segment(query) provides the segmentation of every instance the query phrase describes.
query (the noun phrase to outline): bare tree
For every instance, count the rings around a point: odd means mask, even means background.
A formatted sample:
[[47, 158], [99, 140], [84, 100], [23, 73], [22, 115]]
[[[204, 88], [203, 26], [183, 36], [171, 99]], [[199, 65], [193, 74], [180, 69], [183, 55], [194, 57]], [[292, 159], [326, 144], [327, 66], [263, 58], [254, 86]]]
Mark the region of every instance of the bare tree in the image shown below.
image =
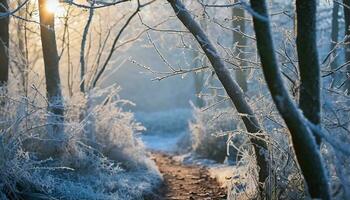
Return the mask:
[[[344, 13], [345, 27], [345, 61], [348, 62], [350, 61], [350, 0], [343, 0]], [[350, 65], [347, 65], [347, 69], [345, 85], [345, 89], [347, 90], [347, 94], [350, 95]]]
[[53, 121], [59, 125], [54, 125], [54, 133], [61, 132], [61, 127], [62, 128], [59, 124], [63, 122], [63, 117], [64, 109], [62, 99], [59, 70], [59, 60], [57, 48], [55, 32], [54, 25], [55, 18], [54, 13], [50, 13], [47, 8], [47, 4], [50, 1], [44, 0], [38, 0], [40, 20], [41, 39], [42, 45], [45, 73], [46, 82], [47, 96], [49, 103], [48, 109], [53, 115]]
[[[194, 74], [193, 72], [194, 83], [196, 98], [196, 106], [198, 106], [200, 108], [205, 106], [205, 102], [203, 98], [201, 97], [201, 93], [203, 93], [204, 86], [205, 82], [205, 73], [203, 72], [198, 72], [200, 73], [195, 72]], [[206, 60], [202, 54], [196, 49], [195, 48], [193, 55], [193, 67], [196, 68], [202, 66], [206, 66], [207, 64]], [[202, 13], [202, 17], [200, 20], [200, 24], [202, 29], [205, 30], [207, 29], [207, 23], [205, 17], [205, 8], [203, 8]], [[193, 45], [196, 46], [197, 48], [197, 45]]]
[[[331, 64], [331, 70], [333, 70], [337, 69], [338, 63], [338, 57], [337, 53], [338, 53], [336, 46], [338, 42], [339, 23], [339, 4], [334, 2], [333, 4], [332, 15], [332, 23], [331, 38], [331, 42], [330, 51], [332, 52], [331, 61], [330, 66]], [[338, 73], [337, 72], [333, 72], [332, 75], [333, 78], [332, 83], [332, 87], [334, 87], [337, 82], [337, 77]]]
[[[216, 49], [206, 35], [198, 23], [194, 20], [189, 12], [180, 0], [168, 0], [172, 7], [178, 18], [183, 24], [197, 40], [212, 66], [216, 74], [226, 91], [228, 95], [231, 99], [238, 112], [242, 114], [242, 119], [248, 132], [251, 133], [256, 134], [256, 137], [252, 137], [251, 140], [252, 144], [254, 144], [254, 148], [256, 156], [256, 160], [259, 167], [259, 182], [264, 183], [269, 174], [267, 156], [268, 152], [266, 143], [263, 138], [259, 136], [262, 132], [261, 128], [258, 121], [251, 108], [244, 97], [244, 93], [235, 80], [233, 80], [229, 71], [220, 57]], [[261, 192], [264, 188], [260, 188]]]
[[[18, 11], [18, 15], [23, 19], [19, 19], [17, 23], [17, 30], [19, 58], [19, 63], [15, 65], [18, 65], [18, 70], [20, 77], [21, 78], [20, 83], [23, 88], [22, 89], [25, 96], [27, 96], [28, 92], [28, 70], [29, 66], [28, 51], [27, 41], [28, 43], [27, 32], [27, 28], [28, 12], [28, 7], [30, 3], [28, 2], [24, 7]], [[19, 7], [23, 3], [21, 0], [17, 0], [17, 4]]]
[[81, 43], [80, 60], [80, 91], [83, 93], [85, 93], [85, 73], [86, 69], [85, 62], [85, 48], [86, 44], [87, 36], [89, 32], [89, 29], [91, 25], [94, 14], [94, 9], [93, 7], [95, 2], [93, 2], [91, 3], [91, 7], [89, 10], [89, 16], [85, 26]]
[[[239, 66], [240, 68], [235, 71], [236, 77], [237, 82], [244, 92], [248, 92], [247, 75], [247, 71], [243, 69], [245, 68], [247, 64], [244, 60], [245, 60], [245, 48], [247, 44], [247, 40], [246, 37], [241, 34], [245, 32], [245, 13], [244, 9], [237, 7], [233, 7], [232, 12], [233, 19], [232, 20], [233, 28], [238, 30], [234, 31], [233, 32], [233, 38], [234, 44], [236, 44], [235, 48], [235, 52], [239, 58]], [[235, 0], [236, 3], [239, 0]]]
[[[10, 17], [6, 16], [2, 18], [0, 18], [0, 86], [2, 86], [6, 85], [8, 80], [9, 64], [9, 57], [8, 53], [9, 43], [9, 18]], [[0, 13], [4, 13], [8, 12], [8, 4], [7, 0], [0, 0]]]
[[[296, 0], [297, 28], [297, 38], [296, 40], [298, 57], [300, 76], [300, 94], [299, 105], [305, 117], [310, 121], [316, 125], [319, 125], [321, 120], [321, 97], [320, 66], [318, 58], [318, 54], [316, 42], [316, 0], [303, 1], [305, 0]], [[317, 135], [315, 135], [317, 144], [320, 145], [322, 139]]]
[[[296, 155], [299, 164], [307, 184], [309, 192], [312, 198], [331, 199], [330, 191], [328, 185], [328, 180], [324, 166], [324, 164], [314, 137], [307, 124], [307, 120], [298, 109], [297, 107], [289, 95], [282, 78], [280, 69], [276, 58], [274, 46], [271, 32], [269, 19], [267, 11], [266, 2], [262, 0], [251, 0], [251, 6], [254, 11], [253, 20], [257, 43], [258, 52], [260, 56], [263, 72], [268, 86], [274, 102], [278, 110], [285, 122], [291, 134], [293, 145]], [[314, 9], [309, 11], [305, 11], [309, 14], [307, 16], [312, 18], [315, 14]]]

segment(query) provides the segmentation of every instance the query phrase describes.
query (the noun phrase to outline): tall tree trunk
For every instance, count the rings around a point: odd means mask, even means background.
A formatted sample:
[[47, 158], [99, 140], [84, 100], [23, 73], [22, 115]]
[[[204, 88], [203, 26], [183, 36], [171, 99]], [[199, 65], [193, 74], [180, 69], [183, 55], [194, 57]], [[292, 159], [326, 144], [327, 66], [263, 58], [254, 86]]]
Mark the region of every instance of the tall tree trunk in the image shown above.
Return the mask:
[[[350, 61], [350, 0], [343, 0], [344, 7], [344, 11], [345, 29], [345, 33], [346, 37], [345, 44], [345, 61], [348, 62]], [[345, 89], [347, 90], [347, 94], [350, 95], [350, 65], [347, 66], [346, 80], [345, 85]]]
[[[216, 49], [203, 31], [198, 23], [194, 20], [189, 12], [180, 0], [168, 0], [178, 18], [189, 31], [197, 40], [212, 66], [216, 74], [232, 101], [238, 112], [242, 114], [242, 119], [244, 123], [246, 128], [249, 133], [258, 134], [262, 132], [262, 130], [257, 119], [248, 103], [245, 98], [242, 90], [237, 83], [233, 80], [229, 71], [220, 57]], [[254, 144], [254, 148], [256, 156], [256, 160], [259, 167], [259, 182], [264, 183], [269, 174], [269, 168], [267, 158], [268, 152], [267, 145], [264, 139], [258, 136], [256, 137], [252, 137], [251, 140], [252, 144]], [[260, 188], [261, 191], [264, 188]]]
[[[244, 60], [245, 60], [245, 48], [247, 44], [247, 40], [245, 36], [243, 36], [240, 32], [244, 33], [245, 31], [245, 13], [244, 9], [236, 7], [235, 6], [232, 10], [232, 15], [233, 19], [232, 24], [234, 29], [238, 29], [238, 31], [233, 31], [233, 38], [234, 44], [237, 43], [236, 49], [234, 51], [238, 56], [241, 61], [239, 61], [239, 65], [242, 69], [237, 69], [235, 72], [237, 82], [244, 92], [248, 92], [247, 75], [247, 71], [243, 69], [245, 68], [247, 64]], [[240, 0], [235, 0], [236, 3]]]
[[63, 131], [61, 125], [63, 121], [64, 108], [63, 105], [63, 100], [61, 92], [60, 80], [59, 69], [59, 60], [56, 41], [54, 25], [54, 13], [50, 13], [47, 9], [48, 0], [39, 0], [39, 8], [41, 36], [43, 55], [45, 70], [47, 96], [49, 103], [48, 109], [53, 115], [51, 120], [50, 118], [50, 123], [58, 124], [53, 126], [53, 133], [55, 133]]
[[[335, 70], [338, 66], [338, 52], [336, 48], [336, 44], [338, 43], [339, 23], [338, 18], [339, 20], [339, 4], [335, 2], [333, 3], [332, 16], [332, 21], [331, 40], [332, 40], [331, 43], [330, 49], [332, 52], [331, 60], [330, 67], [331, 65], [331, 70]], [[332, 77], [332, 85], [330, 86], [334, 87], [337, 83], [338, 81], [338, 74], [337, 72], [333, 72]]]
[[293, 145], [299, 165], [301, 169], [308, 187], [308, 190], [312, 198], [331, 199], [330, 191], [328, 185], [328, 180], [324, 166], [324, 164], [314, 137], [307, 124], [306, 120], [289, 95], [283, 81], [278, 63], [276, 58], [267, 10], [266, 3], [264, 0], [251, 0], [251, 6], [254, 11], [253, 21], [257, 44], [258, 52], [260, 56], [264, 76], [276, 107], [284, 120], [291, 134]]
[[[9, 57], [8, 53], [9, 43], [9, 17], [3, 17], [5, 18], [0, 18], [0, 86], [4, 86], [6, 85], [8, 81], [9, 65]], [[8, 10], [8, 4], [7, 0], [0, 0], [0, 12], [5, 14]]]
[[[25, 8], [26, 9], [21, 9], [18, 11], [18, 15], [25, 20], [20, 19], [17, 23], [17, 28], [18, 46], [20, 55], [20, 62], [18, 68], [20, 75], [21, 80], [20, 81], [22, 87], [23, 87], [21, 92], [26, 96], [28, 95], [28, 60], [27, 45], [26, 40], [27, 42], [27, 33], [26, 35], [27, 27], [27, 9], [29, 2], [24, 6]], [[17, 6], [19, 6], [23, 3], [22, 0], [18, 0], [17, 2]]]
[[[321, 120], [321, 97], [320, 66], [318, 58], [318, 54], [316, 40], [316, 0], [296, 0], [297, 26], [297, 38], [296, 40], [298, 57], [300, 76], [300, 88], [299, 95], [300, 93], [299, 105], [304, 115], [308, 120], [316, 125], [319, 125]], [[317, 145], [320, 145], [322, 139], [317, 135], [315, 135]]]

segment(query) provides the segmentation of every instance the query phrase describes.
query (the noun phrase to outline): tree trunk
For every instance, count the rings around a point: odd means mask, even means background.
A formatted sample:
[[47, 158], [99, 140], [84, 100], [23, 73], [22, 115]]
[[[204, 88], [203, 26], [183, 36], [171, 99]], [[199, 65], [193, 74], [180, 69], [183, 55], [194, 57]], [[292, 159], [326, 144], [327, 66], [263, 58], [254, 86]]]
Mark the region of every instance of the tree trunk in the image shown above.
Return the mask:
[[[199, 108], [201, 108], [205, 106], [205, 102], [203, 98], [201, 97], [201, 93], [203, 93], [204, 86], [205, 82], [204, 72], [200, 71], [199, 73], [195, 72], [193, 73], [194, 83], [196, 98], [196, 106]], [[203, 59], [204, 56], [196, 49], [194, 49], [193, 58], [193, 64], [192, 62], [194, 68], [207, 65], [206, 60], [207, 59]], [[203, 7], [202, 17], [200, 20], [200, 24], [201, 28], [205, 31], [207, 28], [207, 24], [205, 18], [205, 11]], [[194, 44], [193, 46], [195, 47], [196, 45]]]
[[[234, 29], [238, 29], [238, 31], [233, 31], [233, 39], [234, 43], [237, 43], [236, 49], [234, 49], [235, 55], [237, 55], [241, 61], [239, 61], [240, 70], [238, 68], [235, 72], [237, 82], [244, 92], [248, 92], [247, 75], [247, 71], [243, 69], [248, 64], [244, 61], [245, 57], [245, 48], [247, 44], [247, 39], [240, 32], [244, 33], [245, 31], [245, 20], [244, 22], [245, 13], [244, 9], [236, 7], [235, 6], [232, 10], [232, 15], [233, 19], [232, 24]], [[234, 1], [238, 3], [238, 0]]]
[[[318, 54], [316, 40], [316, 0], [310, 0], [306, 1], [304, 0], [296, 0], [297, 26], [297, 37], [296, 41], [297, 47], [300, 76], [300, 86], [299, 95], [300, 93], [299, 105], [305, 117], [311, 122], [316, 125], [319, 125], [321, 120], [321, 95], [320, 70], [320, 66], [318, 58]], [[315, 134], [316, 142], [319, 146], [321, 142], [321, 138]]]
[[89, 16], [85, 26], [81, 43], [80, 60], [80, 91], [85, 94], [85, 73], [86, 69], [85, 62], [85, 52], [86, 42], [89, 31], [93, 18], [94, 14], [94, 10], [93, 5], [94, 7], [94, 2], [92, 2], [90, 6], [92, 7], [89, 10]]
[[41, 27], [41, 35], [43, 55], [45, 70], [47, 96], [49, 103], [48, 109], [53, 115], [49, 123], [54, 123], [53, 129], [53, 133], [55, 133], [63, 131], [61, 125], [63, 121], [63, 112], [64, 114], [63, 100], [61, 92], [60, 80], [59, 69], [59, 60], [56, 41], [54, 25], [54, 14], [49, 12], [46, 7], [47, 7], [48, 0], [39, 0], [39, 11]]
[[[189, 12], [181, 2], [180, 0], [168, 0], [172, 7], [178, 18], [183, 24], [197, 40], [212, 66], [216, 74], [236, 108], [238, 112], [242, 114], [242, 119], [248, 132], [250, 133], [257, 134], [262, 133], [262, 130], [257, 119], [249, 105], [245, 99], [244, 94], [242, 90], [237, 83], [233, 80], [229, 71], [220, 57], [216, 49], [203, 31], [198, 23], [194, 20]], [[259, 167], [259, 182], [264, 183], [269, 174], [267, 157], [268, 154], [267, 145], [263, 137], [258, 136], [256, 137], [252, 137], [251, 140], [252, 144], [254, 144], [254, 148], [256, 156], [257, 163]], [[262, 188], [259, 189], [262, 191]]]
[[[345, 29], [345, 33], [346, 37], [345, 44], [345, 61], [348, 62], [350, 61], [350, 0], [343, 0], [344, 7], [344, 11]], [[347, 66], [346, 80], [345, 85], [345, 89], [347, 90], [347, 94], [350, 95], [350, 65]]]
[[[18, 20], [17, 29], [18, 45], [20, 57], [20, 62], [18, 66], [18, 68], [20, 75], [21, 80], [20, 81], [22, 88], [20, 89], [22, 93], [23, 92], [24, 96], [28, 96], [28, 63], [27, 42], [27, 32], [26, 34], [27, 28], [27, 12], [29, 1], [24, 7], [18, 11], [18, 15], [24, 19], [26, 20]], [[17, 6], [20, 6], [23, 2], [20, 0], [17, 1]]]
[[[9, 43], [9, 17], [3, 17], [5, 18], [0, 18], [0, 87], [6, 85], [8, 81], [9, 65], [9, 57], [8, 53]], [[8, 10], [8, 5], [7, 0], [0, 0], [0, 12], [5, 14]]]
[[[328, 185], [328, 180], [324, 166], [315, 138], [307, 125], [306, 120], [289, 95], [283, 81], [275, 53], [267, 10], [265, 1], [261, 0], [251, 0], [251, 7], [256, 13], [253, 17], [253, 21], [257, 44], [258, 52], [260, 56], [263, 71], [266, 81], [274, 102], [278, 110], [285, 122], [291, 134], [293, 145], [298, 162], [304, 176], [310, 194], [312, 198], [331, 199], [330, 191]], [[261, 19], [262, 16], [265, 19]]]
[[[331, 70], [335, 70], [338, 66], [338, 52], [336, 48], [336, 44], [338, 43], [339, 23], [338, 18], [339, 20], [339, 4], [335, 2], [333, 4], [332, 17], [332, 21], [331, 40], [332, 40], [331, 43], [330, 50], [333, 51], [332, 53], [330, 67], [331, 65]], [[340, 75], [336, 72], [333, 72], [332, 77], [332, 82], [331, 86], [334, 87], [338, 82], [338, 75]]]

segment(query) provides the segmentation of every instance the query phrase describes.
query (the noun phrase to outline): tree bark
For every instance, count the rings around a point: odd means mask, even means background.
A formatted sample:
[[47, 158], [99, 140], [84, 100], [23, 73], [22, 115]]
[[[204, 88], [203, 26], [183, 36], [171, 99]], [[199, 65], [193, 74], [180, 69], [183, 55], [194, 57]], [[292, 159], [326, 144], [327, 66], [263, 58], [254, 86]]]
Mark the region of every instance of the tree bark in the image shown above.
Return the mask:
[[[20, 80], [22, 88], [21, 92], [23, 92], [24, 96], [28, 96], [28, 67], [27, 38], [27, 16], [27, 12], [29, 1], [24, 7], [18, 11], [18, 15], [24, 19], [25, 20], [18, 20], [17, 25], [18, 49], [19, 48], [20, 63], [18, 66], [18, 68], [20, 75], [21, 80]], [[17, 0], [17, 6], [20, 6], [22, 2], [21, 0]]]
[[[330, 50], [333, 51], [332, 54], [331, 58], [332, 60], [330, 64], [331, 68], [331, 70], [335, 70], [338, 66], [338, 52], [336, 48], [336, 44], [338, 43], [339, 23], [339, 4], [334, 2], [333, 4], [332, 15], [332, 21], [331, 40], [332, 40], [331, 43]], [[332, 82], [331, 86], [333, 87], [337, 84], [338, 80], [338, 74], [337, 72], [333, 72], [332, 77]]]
[[[241, 32], [233, 31], [233, 39], [234, 43], [237, 43], [236, 49], [234, 49], [235, 54], [237, 54], [237, 55], [241, 61], [239, 61], [239, 66], [242, 68], [235, 70], [235, 75], [237, 82], [244, 92], [248, 92], [247, 75], [247, 71], [243, 69], [248, 64], [244, 61], [245, 57], [245, 53], [244, 51], [247, 44], [247, 39], [240, 32], [244, 33], [245, 31], [245, 20], [244, 22], [245, 13], [244, 9], [236, 7], [233, 7], [232, 11], [232, 15], [233, 19], [232, 24], [234, 29], [236, 28]], [[235, 0], [236, 3], [239, 0]]]
[[[197, 40], [212, 66], [216, 74], [232, 101], [238, 112], [242, 114], [242, 119], [248, 132], [250, 133], [257, 134], [262, 133], [262, 130], [257, 119], [248, 103], [245, 98], [242, 90], [236, 82], [232, 79], [231, 74], [220, 57], [216, 49], [203, 31], [198, 23], [194, 20], [189, 12], [181, 2], [180, 0], [168, 0], [172, 7], [178, 18], [183, 24]], [[254, 148], [256, 156], [256, 160], [259, 167], [259, 182], [264, 183], [269, 174], [268, 159], [267, 161], [268, 154], [267, 145], [263, 137], [258, 136], [256, 137], [252, 137], [251, 140], [252, 144], [254, 144]]]
[[[316, 40], [316, 0], [310, 0], [306, 1], [304, 0], [296, 0], [297, 26], [297, 38], [296, 40], [298, 57], [300, 76], [300, 88], [299, 92], [300, 96], [299, 103], [300, 108], [303, 112], [304, 116], [311, 122], [316, 125], [319, 125], [321, 121], [321, 93], [320, 70], [320, 66], [318, 58], [318, 54]], [[316, 143], [320, 146], [321, 139], [318, 135], [314, 134], [316, 139]]]
[[[3, 17], [5, 18], [0, 18], [0, 86], [4, 86], [6, 85], [8, 81], [9, 65], [9, 57], [8, 53], [9, 43], [9, 17]], [[7, 0], [0, 0], [0, 12], [4, 13], [8, 11], [8, 4]]]
[[[346, 35], [345, 44], [345, 61], [348, 62], [350, 61], [350, 0], [343, 0], [344, 15], [345, 27], [345, 37]], [[345, 89], [347, 90], [347, 94], [350, 95], [350, 65], [347, 66], [346, 80], [345, 85]]]
[[[251, 6], [256, 14], [253, 17], [253, 21], [257, 44], [258, 52], [260, 56], [263, 72], [270, 92], [274, 102], [278, 110], [285, 122], [291, 134], [293, 145], [298, 162], [304, 176], [310, 194], [312, 198], [331, 199], [325, 167], [313, 134], [307, 124], [305, 118], [299, 110], [289, 95], [283, 81], [278, 63], [276, 58], [267, 10], [266, 3], [264, 0], [251, 0]], [[265, 19], [260, 19], [262, 15]]]
[[64, 112], [63, 101], [61, 90], [59, 70], [59, 59], [57, 49], [56, 39], [54, 25], [54, 21], [55, 19], [54, 14], [49, 12], [46, 7], [48, 2], [47, 0], [39, 0], [39, 8], [41, 36], [43, 55], [45, 70], [46, 86], [47, 92], [47, 96], [49, 103], [48, 109], [53, 115], [52, 119], [56, 125], [54, 125], [54, 133], [63, 131], [60, 125], [63, 121], [63, 116]]

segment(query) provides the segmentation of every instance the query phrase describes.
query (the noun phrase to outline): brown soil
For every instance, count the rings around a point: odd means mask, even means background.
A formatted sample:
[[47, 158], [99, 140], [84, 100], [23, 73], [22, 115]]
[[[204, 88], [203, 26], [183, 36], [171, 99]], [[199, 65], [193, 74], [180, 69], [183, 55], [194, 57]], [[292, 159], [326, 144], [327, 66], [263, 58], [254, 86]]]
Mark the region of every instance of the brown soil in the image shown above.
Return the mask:
[[191, 166], [185, 165], [172, 159], [172, 156], [159, 153], [152, 153], [152, 156], [164, 178], [164, 186], [159, 191], [161, 198], [159, 199], [170, 200], [217, 200], [226, 199], [226, 193], [225, 189], [220, 187], [216, 180], [210, 177], [207, 169], [203, 167], [199, 166]]

